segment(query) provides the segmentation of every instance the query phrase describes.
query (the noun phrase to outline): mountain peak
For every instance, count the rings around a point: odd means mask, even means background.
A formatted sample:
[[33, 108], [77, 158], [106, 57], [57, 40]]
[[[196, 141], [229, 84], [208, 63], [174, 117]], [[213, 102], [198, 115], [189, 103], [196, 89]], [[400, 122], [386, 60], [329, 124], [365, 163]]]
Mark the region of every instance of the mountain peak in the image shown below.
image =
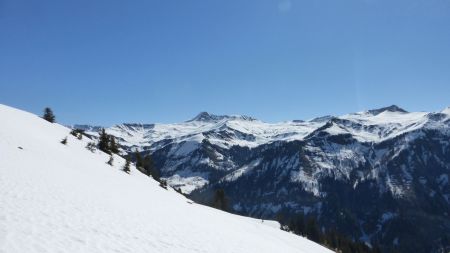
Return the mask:
[[76, 124], [72, 125], [66, 126], [71, 129], [78, 129], [86, 131], [94, 132], [98, 132], [99, 131], [103, 128], [105, 127], [101, 126], [93, 125], [83, 124]]
[[139, 128], [153, 128], [154, 126], [154, 124], [135, 123], [123, 123], [115, 126], [119, 127], [123, 127], [122, 126], [126, 127]]
[[383, 108], [369, 110], [368, 112], [374, 115], [377, 115], [383, 112], [387, 111], [392, 112], [396, 112], [407, 113], [407, 111], [403, 109], [396, 105], [390, 105], [392, 106], [382, 107]]
[[205, 111], [204, 111], [202, 112], [201, 112], [195, 117], [191, 120], [189, 121], [208, 121], [213, 119], [217, 117], [216, 115], [212, 115]]
[[326, 122], [336, 117], [330, 115], [326, 115], [326, 116], [317, 117], [309, 120], [309, 122], [315, 122], [319, 123], [322, 122]]
[[252, 121], [256, 120], [255, 119], [251, 117], [243, 115], [219, 115], [211, 114], [207, 112], [200, 112], [197, 116], [187, 122], [198, 121], [206, 122], [215, 121], [219, 121], [225, 119], [233, 120], [238, 119]]

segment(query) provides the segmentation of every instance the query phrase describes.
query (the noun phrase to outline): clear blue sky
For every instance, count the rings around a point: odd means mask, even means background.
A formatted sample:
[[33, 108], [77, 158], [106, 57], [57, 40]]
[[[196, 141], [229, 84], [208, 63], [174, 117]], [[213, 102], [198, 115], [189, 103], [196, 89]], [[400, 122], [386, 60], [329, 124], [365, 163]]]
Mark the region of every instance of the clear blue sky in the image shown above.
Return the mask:
[[269, 122], [293, 119], [305, 119], [328, 114], [341, 114], [395, 104], [409, 110], [440, 110], [450, 105], [450, 0], [238, 0], [142, 0], [138, 1], [90, 0], [0, 0], [0, 102], [40, 114], [45, 105], [54, 108], [58, 121], [66, 124], [85, 123], [108, 125], [124, 122], [175, 122], [193, 118], [200, 110], [220, 114], [246, 114]]

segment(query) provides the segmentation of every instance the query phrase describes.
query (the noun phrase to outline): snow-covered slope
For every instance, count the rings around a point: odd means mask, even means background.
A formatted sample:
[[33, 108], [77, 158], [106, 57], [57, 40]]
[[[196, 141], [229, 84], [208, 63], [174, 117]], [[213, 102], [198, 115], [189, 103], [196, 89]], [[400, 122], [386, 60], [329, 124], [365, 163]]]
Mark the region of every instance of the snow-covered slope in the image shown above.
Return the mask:
[[[84, 148], [89, 140], [79, 140], [69, 134], [69, 129], [59, 125], [49, 123], [32, 114], [5, 106], [0, 104], [0, 117], [3, 121], [0, 125], [0, 253], [27, 252], [217, 252], [332, 252], [303, 238], [274, 228], [274, 223], [233, 215], [193, 203], [174, 191], [161, 188], [159, 184], [133, 169], [129, 175], [121, 171], [124, 161], [118, 156], [114, 156], [114, 166], [107, 165], [108, 155], [97, 151], [93, 153]], [[175, 133], [182, 131], [174, 124], [171, 131]], [[59, 142], [65, 137], [69, 138], [66, 146]], [[196, 123], [192, 130], [203, 125]], [[134, 141], [131, 135], [127, 141]]]

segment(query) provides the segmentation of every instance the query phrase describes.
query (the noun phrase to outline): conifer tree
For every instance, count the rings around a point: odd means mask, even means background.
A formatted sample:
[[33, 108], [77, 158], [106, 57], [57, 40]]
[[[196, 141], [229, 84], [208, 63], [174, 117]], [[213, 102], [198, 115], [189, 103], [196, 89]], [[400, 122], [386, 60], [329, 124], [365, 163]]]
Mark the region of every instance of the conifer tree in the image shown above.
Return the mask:
[[321, 234], [319, 228], [319, 227], [316, 221], [313, 217], [312, 217], [307, 220], [305, 229], [306, 231], [307, 238], [315, 242], [319, 242], [320, 243], [321, 238]]
[[119, 152], [119, 150], [115, 140], [115, 137], [111, 135], [108, 137], [110, 137], [109, 150], [113, 153], [118, 154]]
[[92, 152], [95, 152], [96, 148], [96, 146], [94, 142], [90, 142], [86, 145], [86, 149], [87, 149]]
[[60, 143], [64, 145], [68, 144], [67, 143], [67, 137], [63, 138], [65, 139], [62, 139]]
[[221, 210], [226, 211], [228, 210], [228, 205], [227, 200], [225, 195], [225, 191], [222, 189], [217, 189], [214, 194], [213, 207], [214, 207]]
[[314, 217], [305, 218], [303, 213], [288, 220], [288, 230], [293, 232], [298, 235], [307, 236], [307, 238], [311, 240], [326, 246], [340, 253], [381, 253], [379, 248], [376, 244], [371, 250], [365, 243], [354, 241], [343, 234], [338, 232], [335, 228], [332, 228], [327, 231], [321, 231], [317, 221]]
[[139, 153], [137, 149], [136, 149], [134, 153], [135, 153], [136, 166], [139, 170], [143, 171], [142, 170], [144, 166], [142, 165], [144, 165], [142, 157], [140, 153]]
[[70, 133], [72, 135], [80, 140], [81, 140], [84, 132], [84, 130], [80, 129], [72, 129]]
[[55, 121], [55, 115], [54, 115], [52, 110], [48, 107], [47, 106], [44, 110], [44, 112], [43, 119], [47, 120], [49, 122], [54, 123]]
[[102, 151], [109, 154], [111, 153], [109, 147], [109, 137], [106, 133], [104, 128], [103, 127], [100, 133], [98, 145], [98, 148]]
[[167, 190], [167, 181], [165, 180], [161, 180], [158, 182], [160, 182], [159, 186]]
[[147, 174], [147, 175], [152, 176], [155, 180], [159, 181], [160, 179], [159, 171], [157, 170], [155, 166], [152, 158], [150, 154], [149, 154], [145, 156], [143, 160], [143, 165], [144, 169]]
[[114, 159], [112, 155], [111, 155], [107, 163], [108, 164], [111, 166], [113, 166], [113, 163]]
[[292, 231], [297, 234], [300, 235], [304, 236], [305, 234], [305, 223], [304, 214], [302, 213], [300, 213], [295, 216], [296, 217], [291, 218], [290, 223], [289, 221], [289, 226]]
[[127, 158], [126, 161], [126, 162], [123, 168], [123, 171], [127, 173], [131, 172], [130, 171], [130, 162]]

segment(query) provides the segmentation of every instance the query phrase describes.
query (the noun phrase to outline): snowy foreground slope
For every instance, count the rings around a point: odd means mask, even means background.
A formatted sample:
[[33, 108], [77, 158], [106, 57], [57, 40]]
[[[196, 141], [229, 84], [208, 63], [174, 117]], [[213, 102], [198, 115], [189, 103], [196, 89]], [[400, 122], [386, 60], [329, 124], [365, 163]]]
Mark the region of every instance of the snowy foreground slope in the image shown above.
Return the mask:
[[[88, 139], [79, 140], [69, 134], [70, 130], [57, 124], [51, 124], [34, 115], [2, 105], [0, 105], [0, 182], [0, 253], [27, 252], [204, 252], [332, 252], [301, 237], [279, 230], [274, 222], [267, 222], [233, 215], [203, 206], [189, 203], [190, 201], [172, 190], [166, 190], [158, 186], [158, 183], [139, 173], [133, 167], [130, 175], [121, 171], [124, 161], [119, 157], [114, 157], [114, 167], [107, 165], [108, 155], [98, 152], [92, 153], [85, 148]], [[60, 142], [64, 137], [68, 137], [68, 144], [63, 146]]]

